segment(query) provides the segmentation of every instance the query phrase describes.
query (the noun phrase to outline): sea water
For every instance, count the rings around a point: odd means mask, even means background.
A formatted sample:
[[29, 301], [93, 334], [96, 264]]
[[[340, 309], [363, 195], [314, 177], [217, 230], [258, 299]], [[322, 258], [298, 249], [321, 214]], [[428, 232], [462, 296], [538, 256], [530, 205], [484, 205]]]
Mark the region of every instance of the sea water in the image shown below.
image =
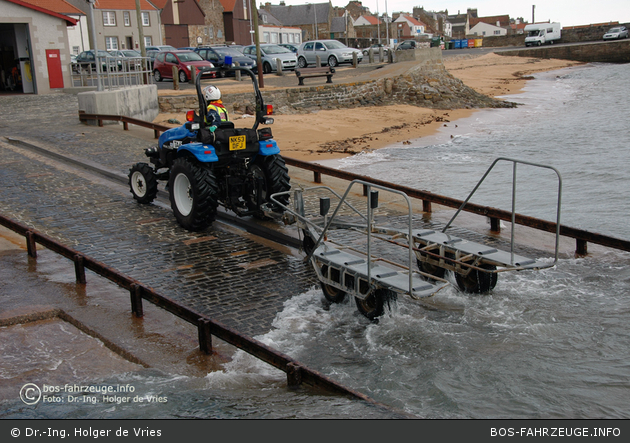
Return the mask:
[[[429, 418], [630, 418], [630, 254], [612, 250], [594, 257], [561, 259], [556, 266], [539, 272], [502, 273], [495, 289], [486, 296], [468, 296], [450, 286], [423, 304], [403, 296], [376, 324], [359, 315], [351, 299], [335, 306], [326, 304], [318, 287], [290, 298], [274, 321], [272, 329], [258, 339], [334, 379], [402, 412]], [[554, 166], [563, 178], [562, 223], [626, 239], [630, 238], [630, 182], [628, 178], [630, 127], [627, 108], [630, 73], [627, 65], [589, 65], [536, 75], [521, 94], [506, 97], [521, 104], [518, 108], [480, 111], [468, 119], [447, 123], [436, 136], [346, 159], [337, 166], [363, 174], [458, 198], [464, 198], [496, 157], [507, 157]], [[35, 410], [18, 403], [6, 405], [3, 418], [397, 418], [396, 413], [379, 410], [355, 400], [286, 388], [286, 375], [239, 350], [223, 370], [198, 379], [148, 369], [99, 382], [132, 385], [142, 395], [168, 398], [167, 403], [99, 404], [79, 408], [68, 405], [41, 405]], [[557, 176], [518, 166], [517, 212], [553, 220], [555, 215]], [[497, 172], [493, 185], [481, 187], [473, 202], [511, 209], [511, 166]]]

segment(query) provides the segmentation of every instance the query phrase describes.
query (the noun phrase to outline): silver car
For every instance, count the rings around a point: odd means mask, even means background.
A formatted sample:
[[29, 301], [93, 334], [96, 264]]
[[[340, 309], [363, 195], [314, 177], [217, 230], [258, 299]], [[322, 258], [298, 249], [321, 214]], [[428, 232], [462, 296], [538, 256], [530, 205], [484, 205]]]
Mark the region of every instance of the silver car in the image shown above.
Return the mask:
[[[276, 59], [280, 59], [283, 71], [290, 70], [295, 70], [297, 63], [297, 59], [296, 54], [287, 49], [276, 44], [260, 44], [261, 56], [261, 61], [264, 74], [277, 71]], [[255, 60], [257, 59], [256, 49], [255, 45], [245, 46], [243, 54]]]
[[603, 36], [604, 41], [605, 40], [619, 39], [628, 38], [629, 35], [628, 30], [625, 26], [620, 26], [612, 28]]
[[322, 65], [327, 65], [335, 67], [343, 63], [353, 63], [353, 54], [357, 53], [357, 61], [360, 63], [364, 55], [359, 50], [351, 48], [336, 40], [317, 40], [302, 43], [298, 49], [298, 66], [302, 68], [312, 64], [316, 64], [316, 57], [319, 55]]

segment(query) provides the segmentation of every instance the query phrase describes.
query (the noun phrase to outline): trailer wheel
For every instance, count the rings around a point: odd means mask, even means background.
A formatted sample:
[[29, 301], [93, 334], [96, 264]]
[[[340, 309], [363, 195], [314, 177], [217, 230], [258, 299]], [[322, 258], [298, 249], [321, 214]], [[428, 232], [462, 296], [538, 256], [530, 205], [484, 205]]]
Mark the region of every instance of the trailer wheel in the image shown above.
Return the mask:
[[198, 231], [206, 228], [215, 220], [218, 203], [217, 199], [218, 189], [215, 177], [211, 170], [186, 158], [177, 158], [173, 163], [170, 173], [169, 185], [171, 206], [178, 223], [187, 230]]
[[396, 293], [385, 289], [377, 289], [372, 291], [368, 297], [363, 300], [355, 297], [355, 300], [358, 311], [363, 315], [370, 320], [374, 320], [379, 317], [384, 313], [384, 309], [385, 303], [389, 303], [396, 300]]
[[157, 176], [152, 168], [146, 163], [136, 163], [130, 170], [128, 175], [129, 179], [130, 192], [132, 193], [135, 200], [142, 204], [149, 204], [156, 198], [158, 190]]
[[422, 272], [429, 274], [438, 278], [444, 278], [446, 269], [426, 262], [422, 262], [421, 260], [417, 259], [417, 263], [418, 269]]
[[[332, 303], [341, 303], [345, 300], [346, 292], [333, 286], [321, 282], [321, 287], [324, 295], [327, 300]], [[322, 274], [328, 275], [328, 269], [329, 269], [328, 265], [323, 265], [321, 269]]]
[[302, 243], [303, 249], [306, 254], [310, 254], [315, 248], [315, 240], [309, 235], [308, 231], [302, 229], [302, 234], [303, 238]]
[[[455, 276], [457, 284], [461, 291], [469, 293], [486, 293], [493, 289], [496, 285], [498, 277], [497, 273], [479, 271], [472, 268], [469, 273], [465, 276], [456, 272]], [[479, 267], [492, 271], [496, 270], [496, 266], [492, 265], [482, 265]]]

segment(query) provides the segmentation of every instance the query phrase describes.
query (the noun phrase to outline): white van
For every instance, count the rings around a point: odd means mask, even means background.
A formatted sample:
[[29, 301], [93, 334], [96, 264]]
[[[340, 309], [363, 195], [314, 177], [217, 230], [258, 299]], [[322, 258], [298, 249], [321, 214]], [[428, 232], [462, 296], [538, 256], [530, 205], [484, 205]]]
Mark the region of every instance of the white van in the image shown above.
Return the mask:
[[553, 23], [542, 23], [526, 25], [524, 31], [526, 35], [525, 42], [526, 47], [534, 45], [540, 46], [547, 43], [552, 44], [556, 41], [559, 41], [561, 37], [561, 27], [560, 23], [555, 22]]

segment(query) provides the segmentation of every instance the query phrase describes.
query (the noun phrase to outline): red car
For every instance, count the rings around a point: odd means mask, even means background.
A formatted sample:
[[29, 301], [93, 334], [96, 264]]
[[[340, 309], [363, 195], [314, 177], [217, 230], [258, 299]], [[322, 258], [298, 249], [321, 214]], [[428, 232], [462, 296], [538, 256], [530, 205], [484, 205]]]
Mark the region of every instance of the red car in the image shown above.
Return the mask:
[[[173, 78], [173, 67], [177, 65], [178, 71], [178, 77], [180, 82], [186, 82], [190, 80], [191, 76], [191, 70], [193, 66], [198, 69], [215, 67], [214, 65], [200, 56], [195, 52], [188, 50], [179, 50], [177, 51], [168, 51], [158, 52], [154, 61], [153, 71], [155, 81], [158, 82], [166, 78]], [[203, 77], [216, 78], [216, 72], [203, 73]]]

